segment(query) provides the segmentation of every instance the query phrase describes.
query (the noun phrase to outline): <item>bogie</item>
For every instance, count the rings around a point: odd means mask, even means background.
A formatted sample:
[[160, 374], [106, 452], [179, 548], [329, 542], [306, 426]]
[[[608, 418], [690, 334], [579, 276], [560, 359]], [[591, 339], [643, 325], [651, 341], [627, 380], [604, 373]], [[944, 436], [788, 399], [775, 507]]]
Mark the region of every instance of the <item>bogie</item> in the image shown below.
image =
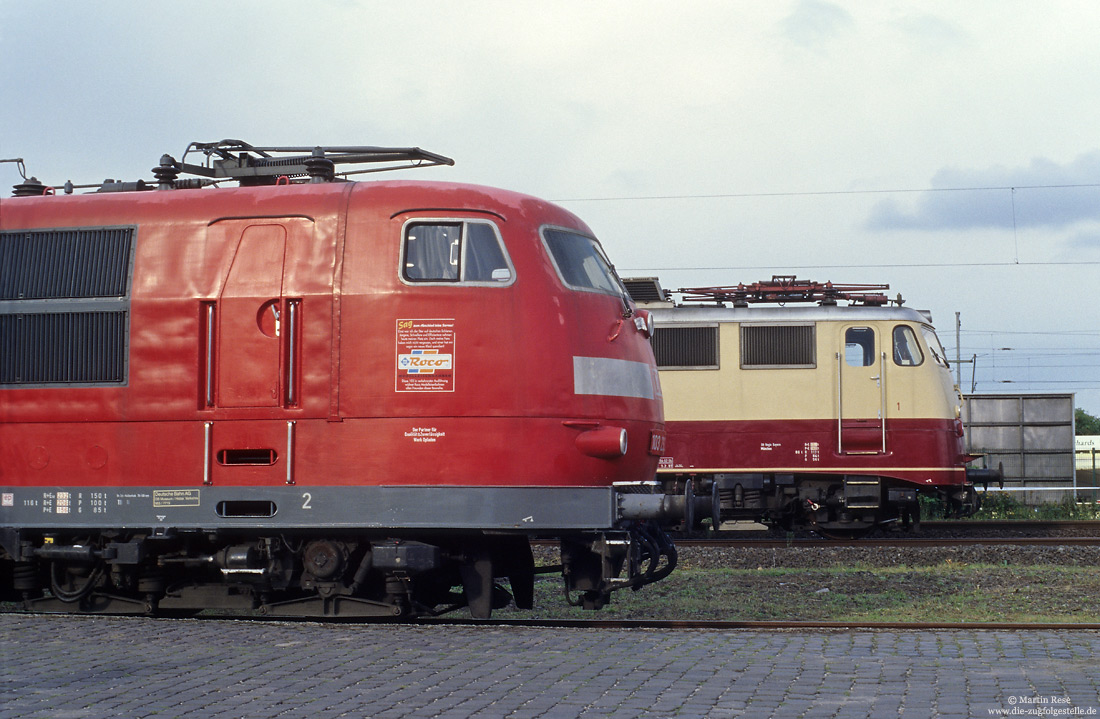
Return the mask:
[[[258, 613], [270, 616], [318, 616], [401, 617], [432, 616], [466, 607], [474, 618], [488, 618], [492, 610], [514, 604], [520, 609], [531, 609], [536, 569], [528, 537], [521, 534], [420, 536], [416, 539], [361, 536], [269, 536], [252, 539], [215, 533], [178, 533], [173, 535], [85, 538], [59, 535], [19, 537], [16, 550], [0, 559], [0, 572], [8, 591], [0, 600], [17, 602], [34, 611], [121, 614], [177, 614], [205, 611]], [[645, 584], [667, 576], [676, 562], [672, 544], [657, 528], [638, 526], [626, 533], [578, 535], [562, 542], [562, 571], [568, 592], [583, 592], [587, 609], [603, 607], [614, 589]], [[628, 578], [618, 578], [628, 564]]]

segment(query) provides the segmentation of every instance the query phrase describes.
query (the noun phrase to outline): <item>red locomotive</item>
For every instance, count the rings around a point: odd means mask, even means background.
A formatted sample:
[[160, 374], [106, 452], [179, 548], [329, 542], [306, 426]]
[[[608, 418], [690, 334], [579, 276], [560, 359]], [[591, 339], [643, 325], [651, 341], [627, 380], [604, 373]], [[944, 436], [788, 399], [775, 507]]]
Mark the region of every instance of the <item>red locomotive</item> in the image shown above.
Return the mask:
[[717, 491], [722, 520], [757, 520], [788, 530], [806, 527], [831, 537], [852, 537], [900, 519], [905, 525], [919, 521], [918, 495], [944, 498], [956, 516], [976, 512], [980, 501], [973, 482], [997, 479], [995, 471], [968, 469], [959, 414], [961, 400], [928, 314], [892, 304], [883, 293], [887, 285], [832, 285], [781, 276], [758, 284], [678, 290], [680, 303], [673, 302], [653, 277], [625, 281], [637, 302], [650, 310], [655, 324], [654, 345], [665, 396], [668, 443], [658, 473], [669, 488], [691, 484], [696, 492]]
[[[58, 193], [30, 178], [0, 207], [0, 597], [46, 611], [145, 612], [235, 607], [289, 615], [422, 615], [464, 605], [481, 618], [510, 599], [496, 579], [508, 578], [517, 606], [531, 606], [534, 572], [529, 537], [560, 537], [567, 597], [592, 609], [604, 605], [613, 589], [654, 581], [672, 569], [674, 549], [652, 521], [683, 509], [683, 499], [651, 493], [663, 436], [662, 403], [645, 312], [637, 311], [589, 228], [571, 213], [535, 198], [483, 187], [424, 182], [349, 182], [335, 165], [452, 164], [449, 159], [414, 148], [263, 148], [225, 141], [190, 145], [181, 162], [164, 155], [151, 183], [106, 183], [93, 193]], [[206, 157], [201, 165], [184, 162], [192, 151]], [[238, 187], [201, 189], [232, 180]]]

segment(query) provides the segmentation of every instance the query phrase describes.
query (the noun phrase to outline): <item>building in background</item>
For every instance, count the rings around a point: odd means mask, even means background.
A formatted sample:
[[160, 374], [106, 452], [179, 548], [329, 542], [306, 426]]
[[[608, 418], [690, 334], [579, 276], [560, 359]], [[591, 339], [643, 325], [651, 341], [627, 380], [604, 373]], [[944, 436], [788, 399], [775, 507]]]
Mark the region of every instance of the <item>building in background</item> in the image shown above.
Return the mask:
[[1090, 490], [1078, 490], [1078, 496], [1081, 501], [1100, 501], [1100, 457], [1100, 435], [1075, 436], [1076, 466], [1076, 481], [1079, 488], [1093, 488]]

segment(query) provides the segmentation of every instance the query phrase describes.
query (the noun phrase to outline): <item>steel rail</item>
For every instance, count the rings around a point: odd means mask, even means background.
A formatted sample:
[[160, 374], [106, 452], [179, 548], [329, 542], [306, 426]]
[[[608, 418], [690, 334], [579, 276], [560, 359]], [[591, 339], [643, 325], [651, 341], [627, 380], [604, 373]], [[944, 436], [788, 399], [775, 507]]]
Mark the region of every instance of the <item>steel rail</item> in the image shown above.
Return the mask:
[[[153, 621], [289, 623], [354, 624], [391, 624], [408, 627], [495, 627], [541, 629], [577, 629], [755, 631], [935, 631], [939, 630], [992, 631], [1100, 631], [1100, 622], [1046, 622], [976, 621], [918, 621], [806, 620], [790, 621], [770, 619], [750, 620], [704, 619], [479, 619], [461, 617], [327, 617], [295, 616], [271, 617], [260, 615], [222, 615], [174, 616], [170, 614], [151, 618], [137, 615], [110, 616], [113, 620]], [[104, 615], [61, 615], [51, 612], [17, 611], [0, 611], [6, 615], [13, 613], [26, 617], [49, 619], [60, 617], [100, 617]]]
[[845, 631], [858, 630], [905, 630], [918, 631], [941, 630], [1005, 630], [1016, 631], [1045, 630], [1100, 631], [1100, 623], [1065, 623], [965, 622], [901, 622], [847, 621], [784, 621], [770, 620], [748, 621], [710, 620], [604, 619], [490, 619], [486, 620], [431, 618], [416, 620], [412, 624], [427, 625], [517, 627], [576, 629], [653, 629], [676, 630], [762, 630], [766, 631], [829, 630]]
[[[922, 520], [919, 525], [921, 531], [971, 531], [1004, 530], [1022, 531], [1027, 530], [1049, 530], [1090, 529], [1100, 534], [1100, 520], [1045, 520], [1023, 519], [1008, 519], [1004, 520]], [[762, 524], [755, 527], [749, 526], [734, 530], [723, 530], [722, 534], [728, 536], [734, 534], [755, 534], [760, 533], [781, 534], [782, 530], [769, 528]], [[805, 529], [799, 531], [808, 532], [813, 530]]]
[[190, 616], [165, 616], [69, 614], [5, 611], [0, 613], [45, 619], [108, 616], [117, 621], [196, 622], [238, 622], [288, 624], [302, 623], [419, 626], [457, 626], [529, 628], [542, 629], [657, 630], [758, 631], [925, 631], [946, 630], [993, 631], [1100, 631], [1100, 623], [1036, 622], [916, 622], [868, 621], [694, 620], [640, 619], [530, 619], [508, 618], [477, 619], [456, 617], [425, 617], [417, 618], [280, 616], [213, 614]]
[[972, 530], [977, 529], [1066, 529], [1075, 528], [1100, 530], [1100, 520], [1057, 520], [1008, 519], [1004, 520], [928, 520], [921, 522], [921, 527], [929, 529], [947, 530], [956, 529]]
[[776, 539], [750, 538], [676, 539], [676, 547], [717, 548], [854, 548], [858, 547], [881, 548], [948, 547], [982, 545], [987, 546], [1004, 545], [1027, 546], [1100, 546], [1100, 536], [1088, 537], [979, 537], [957, 538], [897, 538], [840, 540], [809, 538]]

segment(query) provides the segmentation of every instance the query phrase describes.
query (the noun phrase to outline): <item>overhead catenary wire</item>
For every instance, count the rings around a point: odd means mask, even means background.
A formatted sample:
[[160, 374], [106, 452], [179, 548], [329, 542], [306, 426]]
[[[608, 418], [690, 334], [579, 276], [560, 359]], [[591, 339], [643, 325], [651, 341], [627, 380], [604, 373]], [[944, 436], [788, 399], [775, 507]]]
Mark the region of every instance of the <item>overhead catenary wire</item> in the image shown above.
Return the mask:
[[794, 265], [716, 266], [699, 267], [691, 266], [678, 266], [622, 268], [616, 267], [621, 272], [697, 271], [727, 271], [744, 270], [759, 271], [780, 269], [787, 270], [861, 269], [907, 269], [930, 268], [966, 268], [987, 267], [1068, 266], [1100, 265], [1100, 261], [1079, 261], [1049, 262], [982, 262], [960, 263], [924, 263], [902, 264], [895, 263], [867, 264]]
[[797, 191], [755, 192], [671, 195], [597, 197], [581, 198], [559, 198], [551, 201], [555, 202], [614, 202], [721, 199], [784, 197], [890, 194], [1001, 191], [1048, 189], [1099, 188], [1100, 183], [1067, 183], [1063, 184], [1020, 185], [931, 188], [903, 188]]
[[[1100, 183], [1062, 183], [1064, 184], [996, 185], [965, 187], [885, 188], [873, 189], [789, 191], [626, 196], [559, 198], [553, 202], [623, 202], [798, 197], [934, 193], [1010, 191], [1012, 201], [1012, 224], [1014, 243], [1013, 261], [985, 262], [833, 264], [803, 265], [783, 265], [784, 270], [869, 269], [900, 269], [947, 268], [1091, 266], [1100, 265], [1100, 261], [1077, 260], [1071, 261], [1038, 261], [1020, 262], [1019, 255], [1015, 195], [1018, 190], [1100, 188]], [[777, 265], [747, 266], [660, 266], [620, 268], [624, 272], [652, 272], [675, 271], [689, 272], [710, 271], [758, 271], [776, 269]]]

